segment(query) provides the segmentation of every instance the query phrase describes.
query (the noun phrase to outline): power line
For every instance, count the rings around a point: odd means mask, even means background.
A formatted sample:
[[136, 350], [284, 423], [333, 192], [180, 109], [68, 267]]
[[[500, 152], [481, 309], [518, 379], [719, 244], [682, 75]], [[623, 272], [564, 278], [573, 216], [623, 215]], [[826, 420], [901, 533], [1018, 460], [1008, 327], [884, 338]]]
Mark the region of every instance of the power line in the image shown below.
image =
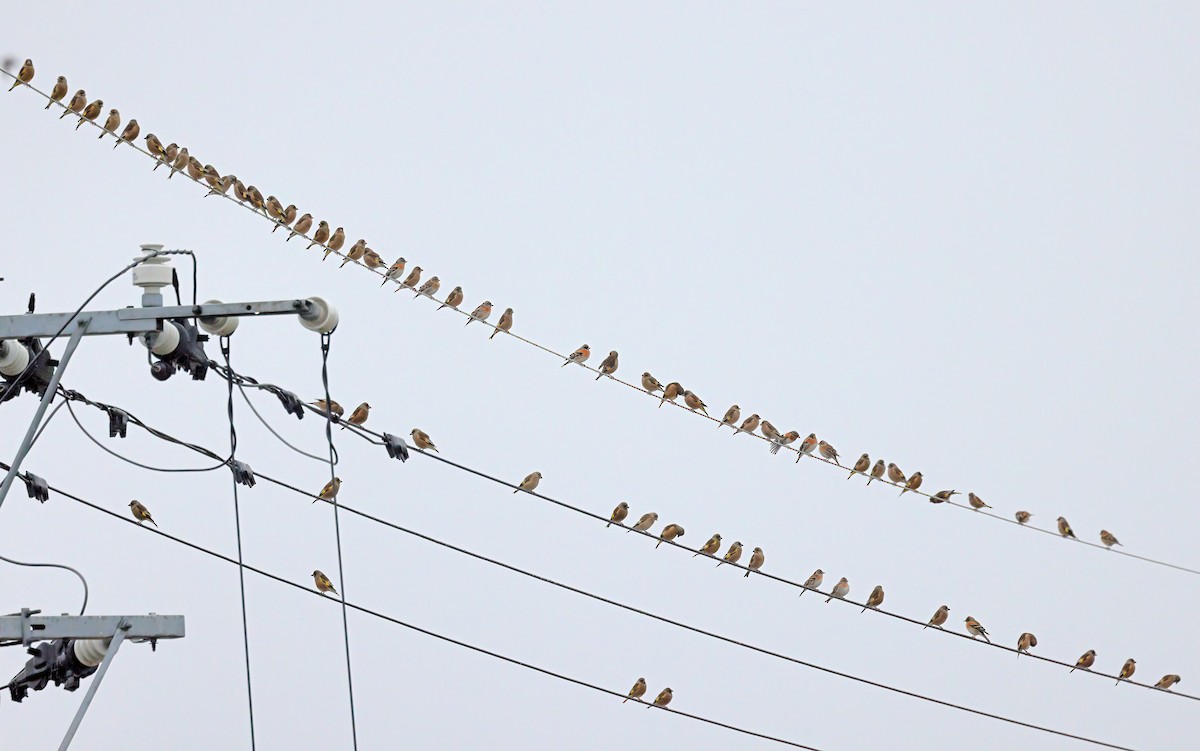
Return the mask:
[[79, 613], [82, 617], [85, 613], [89, 597], [89, 588], [85, 577], [76, 569], [63, 564], [53, 563], [39, 563], [23, 562], [0, 555], [0, 559], [14, 565], [26, 567], [41, 567], [56, 568], [66, 570], [72, 573], [79, 578], [83, 587], [83, 599]]

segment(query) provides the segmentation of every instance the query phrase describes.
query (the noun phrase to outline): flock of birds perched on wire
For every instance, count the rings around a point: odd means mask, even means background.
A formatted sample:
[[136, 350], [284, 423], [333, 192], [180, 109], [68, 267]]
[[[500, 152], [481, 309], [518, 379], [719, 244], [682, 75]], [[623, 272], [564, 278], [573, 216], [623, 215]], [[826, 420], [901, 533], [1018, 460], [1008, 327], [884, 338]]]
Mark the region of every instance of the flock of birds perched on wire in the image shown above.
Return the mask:
[[[294, 204], [285, 205], [273, 195], [264, 196], [255, 185], [246, 185], [234, 174], [221, 175], [211, 164], [204, 164], [177, 143], [164, 144], [153, 132], [144, 137], [146, 149], [159, 162], [153, 167], [168, 166], [168, 179], [181, 172], [209, 186], [209, 195], [232, 196], [274, 222], [273, 233], [281, 227], [290, 230], [286, 242], [299, 235], [325, 250], [323, 260], [333, 253], [344, 256], [342, 267], [353, 261], [382, 274], [385, 280], [399, 283], [396, 290], [407, 289], [434, 300], [442, 285], [437, 275], [421, 282], [423, 269], [416, 265], [405, 274], [407, 261], [402, 257], [389, 264], [361, 238], [342, 254], [346, 238], [344, 228], [331, 229], [328, 221], [318, 220], [311, 236], [314, 218], [310, 213], [301, 214]], [[807, 455], [841, 467], [839, 451], [812, 432], [801, 441], [799, 431], [782, 432], [755, 413], [742, 420], [740, 407], [735, 404], [726, 411], [718, 426], [733, 428], [734, 434], [759, 432], [769, 443], [771, 455], [799, 440], [796, 462]], [[872, 465], [869, 454], [863, 453], [850, 469], [848, 479], [858, 475], [867, 477], [867, 486], [877, 480], [902, 488], [900, 494], [919, 490], [924, 481], [921, 471], [908, 476], [895, 464], [878, 460]], [[105, 108], [102, 99], [90, 100], [82, 88], [63, 104], [69, 89], [66, 77], [58, 75], [45, 109], [56, 103], [64, 108], [60, 118], [78, 115], [77, 130], [86, 122], [96, 123]], [[682, 397], [683, 407], [711, 418], [704, 400], [675, 381], [664, 385], [648, 372], [641, 375], [641, 387], [648, 395], [659, 397], [659, 407]], [[111, 108], [102, 124], [99, 139], [111, 134], [115, 140], [114, 149], [139, 137], [141, 129], [136, 119], [130, 119], [118, 133], [122, 120], [119, 110]], [[596, 378], [613, 377], [619, 366], [619, 354], [614, 349], [598, 364]], [[9, 90], [32, 83], [36, 72], [32, 60], [26, 59]], [[562, 366], [586, 364], [591, 355], [590, 345], [584, 344], [565, 357]], [[494, 305], [486, 299], [468, 315], [467, 325], [475, 321], [487, 322]], [[438, 451], [427, 433], [415, 427], [410, 434], [416, 447], [424, 451]], [[501, 332], [512, 333], [513, 308], [506, 308], [493, 328], [490, 338]], [[351, 425], [365, 424], [371, 407], [364, 401], [343, 421]], [[628, 529], [647, 533], [658, 520], [658, 513], [648, 511]], [[317, 591], [338, 594], [331, 580], [318, 569], [311, 574]], [[135, 521], [156, 524], [145, 505], [134, 499], [129, 505]], [[694, 554], [717, 557], [723, 540], [716, 533]], [[766, 554], [755, 546], [746, 565], [746, 577], [762, 568]], [[970, 615], [963, 621], [969, 635], [990, 641], [988, 631]], [[342, 484], [336, 476], [316, 495], [318, 500], [334, 501]], [[743, 553], [742, 542], [733, 542], [717, 565], [738, 563]], [[438, 307], [458, 309], [464, 298], [463, 288], [455, 286]], [[684, 536], [684, 527], [673, 523], [661, 528], [659, 544]], [[846, 597], [851, 587], [844, 576], [831, 589], [825, 602]], [[338, 403], [319, 400], [312, 405], [341, 419], [345, 412]], [[961, 494], [957, 489], [925, 494], [931, 503], [944, 503]], [[542, 478], [541, 472], [533, 472], [518, 485], [518, 490], [534, 492]], [[630, 508], [623, 501], [613, 511], [609, 522], [624, 526]], [[862, 610], [878, 607], [884, 600], [883, 586], [875, 586]], [[805, 591], [819, 591], [825, 574], [818, 568], [803, 585]], [[1027, 631], [1018, 637], [1017, 652], [1029, 652], [1038, 639]], [[943, 604], [926, 624], [942, 629], [950, 610]], [[1078, 659], [1073, 669], [1088, 670], [1094, 664], [1096, 652], [1091, 649]], [[1076, 538], [1066, 518], [1059, 516], [1056, 529], [1063, 538]], [[1098, 539], [1107, 549], [1121, 544], [1111, 532], [1101, 529]], [[993, 508], [972, 491], [966, 499], [975, 511]], [[650, 706], [665, 707], [673, 697], [670, 687], [660, 692]], [[640, 701], [648, 686], [640, 677], [627, 696]], [[1137, 663], [1131, 658], [1122, 666], [1117, 683], [1132, 676]], [[1179, 675], [1167, 674], [1155, 686], [1167, 690], [1181, 680]], [[1024, 526], [1033, 515], [1021, 509], [1013, 517]]]

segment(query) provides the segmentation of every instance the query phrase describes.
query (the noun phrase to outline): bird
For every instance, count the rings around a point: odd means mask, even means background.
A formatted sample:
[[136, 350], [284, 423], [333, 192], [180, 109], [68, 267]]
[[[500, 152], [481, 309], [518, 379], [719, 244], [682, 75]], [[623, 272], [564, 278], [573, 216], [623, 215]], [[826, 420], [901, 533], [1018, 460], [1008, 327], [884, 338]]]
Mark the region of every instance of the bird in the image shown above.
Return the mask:
[[140, 126], [136, 119], [131, 119], [123, 130], [114, 147], [114, 151], [121, 143], [130, 143], [140, 134]]
[[1030, 512], [1024, 511], [1017, 511], [1015, 514], [1015, 518], [1018, 523], [1023, 525], [1026, 524], [1032, 515]]
[[[202, 166], [201, 174], [202, 179], [210, 186], [210, 192], [221, 188], [223, 179], [217, 169], [212, 164], [206, 164]], [[231, 180], [225, 182], [224, 190], [228, 190], [229, 185], [231, 185]], [[278, 228], [279, 224], [276, 224], [272, 231]]]
[[877, 608], [884, 600], [885, 594], [881, 585], [876, 585], [873, 589], [868, 598], [866, 604], [862, 612], [869, 608]]
[[610, 517], [610, 521], [606, 526], [610, 526], [614, 523], [621, 525], [628, 515], [629, 507], [627, 502], [621, 501], [614, 509]]
[[469, 325], [473, 320], [485, 321], [490, 315], [493, 306], [490, 301], [484, 301], [471, 313], [465, 325]]
[[297, 220], [289, 234], [287, 241], [298, 235], [306, 235], [312, 225], [313, 217], [310, 213], [305, 213]]
[[672, 541], [679, 537], [684, 536], [685, 532], [684, 528], [677, 524], [672, 523], [663, 528], [659, 535], [660, 541], [655, 545], [656, 549], [661, 545], [663, 541]]
[[746, 572], [744, 576], [747, 579], [751, 572], [757, 571], [761, 568], [765, 561], [765, 555], [761, 547], [755, 547], [752, 552], [751, 557], [748, 563]]
[[937, 492], [930, 497], [930, 503], [943, 503], [949, 501], [953, 495], [960, 494], [958, 490], [942, 490]]
[[821, 569], [817, 569], [803, 584], [804, 589], [799, 596], [801, 596], [808, 590], [819, 590], [822, 583], [824, 573]]
[[743, 421], [735, 430], [734, 435], [744, 432], [752, 433], [757, 430], [761, 420], [760, 416], [756, 413], [753, 413]]
[[415, 427], [410, 434], [414, 441], [417, 447], [423, 450], [431, 450], [440, 453], [428, 435], [423, 431]]
[[[217, 180], [212, 186], [209, 191], [204, 197], [215, 195], [227, 195], [229, 189], [237, 178], [233, 175], [227, 175]], [[208, 172], [210, 165], [206, 165], [206, 181], [208, 181]], [[279, 224], [275, 224], [275, 228], [278, 228]]]
[[62, 75], [58, 76], [50, 95], [50, 99], [44, 109], [49, 109], [52, 103], [59, 102], [64, 98], [68, 89], [67, 79]]
[[848, 475], [848, 479], [852, 478], [855, 474], [865, 474], [870, 467], [870, 456], [864, 452], [856, 462], [852, 470]]
[[598, 374], [595, 380], [599, 380], [600, 377], [606, 375], [611, 376], [618, 368], [618, 354], [615, 350], [610, 352], [608, 356], [601, 362], [598, 368]]
[[495, 337], [497, 333], [510, 331], [513, 323], [513, 310], [511, 307], [504, 310], [493, 332], [489, 337], [489, 340]]
[[86, 106], [83, 110], [75, 129], [78, 130], [85, 121], [94, 121], [98, 116], [102, 110], [104, 101], [97, 99]]
[[24, 84], [28, 85], [33, 80], [35, 73], [35, 69], [32, 60], [26, 59], [24, 63], [18, 72], [17, 76], [9, 90], [10, 92], [19, 85]]
[[87, 103], [87, 95], [84, 89], [80, 89], [73, 95], [66, 108], [60, 116], [60, 120], [70, 113], [80, 114]]
[[464, 294], [461, 286], [456, 286], [447, 297], [443, 303], [439, 306], [438, 310], [448, 306], [449, 307], [457, 309], [457, 306], [461, 303], [464, 298]]
[[152, 519], [151, 515], [146, 506], [136, 500], [132, 500], [129, 504], [133, 517], [137, 520], [139, 525], [146, 521], [152, 523], [157, 528], [156, 522]]
[[[794, 442], [800, 437], [798, 431], [792, 430], [774, 439], [769, 447], [769, 452], [773, 455], [777, 454], [782, 447], [789, 445]], [[798, 451], [796, 459], [797, 463], [804, 454]]]
[[167, 179], [171, 179], [176, 172], [183, 170], [189, 164], [190, 156], [186, 147], [181, 147], [177, 152], [173, 162], [170, 164], [171, 170]]
[[699, 410], [707, 416], [706, 405], [699, 397], [689, 390], [684, 390], [684, 400], [687, 407], [694, 411]]
[[[268, 217], [272, 219], [277, 223], [283, 219], [283, 205], [275, 195], [269, 195], [266, 200], [266, 206]], [[276, 225], [272, 231], [278, 228]], [[207, 174], [207, 165], [205, 171]]]
[[973, 639], [980, 635], [990, 644], [987, 632], [981, 624], [977, 620], [970, 616], [965, 619], [966, 629], [971, 635]]
[[1114, 535], [1106, 530], [1101, 530], [1099, 537], [1101, 541], [1109, 550], [1115, 545], [1121, 546], [1121, 544]]
[[335, 500], [340, 490], [341, 482], [340, 478], [335, 476], [324, 486], [313, 503], [319, 500], [331, 501]]
[[1057, 520], [1057, 525], [1058, 531], [1063, 538], [1075, 538], [1075, 535], [1069, 524], [1065, 518], [1060, 516]]
[[1164, 676], [1155, 684], [1155, 688], [1166, 690], [1170, 689], [1174, 685], [1181, 682], [1181, 677], [1177, 674], [1169, 674]]
[[406, 278], [402, 281], [397, 290], [404, 288], [417, 290], [417, 285], [420, 281], [423, 269], [419, 266], [414, 266], [410, 271]]
[[646, 532], [657, 520], [659, 515], [655, 512], [649, 512], [642, 515], [639, 519], [627, 532], [633, 531]]
[[671, 382], [664, 387], [659, 406], [659, 409], [665, 401], [669, 400], [674, 403], [675, 399], [685, 392], [681, 384], [677, 382]]
[[338, 227], [334, 232], [326, 245], [326, 251], [322, 260], [326, 259], [330, 253], [338, 252], [344, 244], [345, 238], [345, 234], [342, 227]]
[[821, 440], [818, 445], [818, 450], [822, 457], [828, 460], [832, 460], [836, 465], [840, 466], [839, 455], [835, 448], [826, 442]]
[[722, 561], [717, 564], [717, 568], [724, 563], [736, 564], [740, 558], [743, 548], [740, 542], [735, 541], [729, 548], [724, 556]]
[[538, 471], [535, 471], [524, 478], [519, 485], [513, 492], [516, 493], [520, 490], [531, 492], [537, 488], [543, 475]]
[[933, 626], [941, 628], [948, 618], [949, 607], [945, 605], [941, 605], [935, 612], [925, 627]]
[[737, 430], [735, 424], [740, 418], [740, 409], [738, 405], [734, 404], [727, 410], [718, 427], [728, 426], [735, 429], [735, 435]]
[[[817, 448], [819, 444], [815, 433], [811, 433], [805, 437], [798, 448], [797, 462], [801, 456], [812, 454]], [[791, 440], [795, 440], [793, 437]]]
[[327, 402], [321, 398], [310, 404], [316, 408], [319, 412], [327, 414], [331, 413], [339, 417], [344, 416], [344, 410], [340, 404], [335, 401]]
[[1134, 673], [1136, 669], [1136, 662], [1133, 658], [1129, 658], [1125, 662], [1114, 685], [1119, 685], [1121, 680], [1128, 680]]
[[639, 677], [628, 693], [627, 698], [622, 703], [627, 702], [630, 698], [639, 699], [644, 695], [647, 689], [647, 685], [644, 677]]
[[568, 356], [561, 367], [564, 367], [569, 364], [573, 363], [577, 363], [581, 364], [587, 360], [590, 356], [590, 348], [588, 344], [583, 344]]
[[887, 466], [887, 475], [888, 479], [897, 484], [903, 484], [906, 482], [906, 478], [903, 472], [893, 463], [889, 463]]
[[112, 108], [104, 123], [100, 134], [98, 138], [102, 139], [106, 134], [111, 133], [115, 134], [116, 128], [120, 125], [121, 119], [120, 113], [116, 108]]
[[873, 465], [867, 485], [869, 485], [873, 480], [881, 478], [884, 474], [885, 470], [884, 460], [880, 459]]
[[668, 687], [659, 693], [655, 699], [653, 705], [659, 707], [664, 707], [668, 705], [674, 696], [672, 690]]
[[695, 557], [701, 554], [712, 555], [719, 551], [721, 543], [721, 536], [718, 534], [714, 534], [699, 550], [693, 557]]
[[[234, 178], [232, 186], [235, 199], [244, 204], [250, 200], [250, 198], [245, 186], [239, 179]], [[329, 235], [326, 232], [326, 237]]]
[[[437, 276], [433, 276], [422, 284], [420, 288], [415, 293], [414, 297], [419, 296], [423, 294], [430, 297], [437, 293], [440, 289], [441, 282]], [[410, 289], [413, 286], [409, 285]], [[416, 267], [418, 270], [420, 267]]]
[[1035, 635], [1029, 632], [1025, 632], [1020, 635], [1017, 644], [1018, 659], [1022, 652], [1029, 654], [1030, 648], [1037, 645], [1037, 639]]
[[[364, 402], [355, 408], [346, 422], [351, 425], [361, 425], [365, 423], [369, 415], [370, 407], [369, 403]], [[346, 427], [345, 423], [340, 427], [343, 431]]]
[[642, 374], [641, 379], [642, 386], [648, 393], [652, 394], [663, 389], [663, 385], [647, 371]]
[[338, 594], [331, 581], [324, 573], [319, 570], [314, 570], [312, 574], [316, 588], [320, 593], [332, 592]]
[[1074, 672], [1075, 669], [1080, 669], [1089, 670], [1094, 663], [1097, 654], [1095, 650], [1088, 650], [1079, 658], [1069, 672]]
[[[365, 253], [367, 246], [365, 239], [359, 238], [351, 247], [347, 252], [344, 259], [339, 268], [342, 268], [352, 261], [357, 261], [362, 258]], [[278, 211], [282, 212], [282, 207], [280, 206]]]
[[162, 159], [166, 152], [164, 146], [155, 134], [149, 133], [145, 138], [146, 149], [151, 155], [160, 160]]
[[[203, 165], [193, 156], [190, 157], [186, 166], [186, 170], [189, 176], [195, 181], [199, 181], [204, 178], [206, 173]], [[251, 185], [247, 190], [251, 192], [251, 200], [257, 209], [262, 209], [265, 204], [260, 192]]]
[[[180, 146], [173, 142], [164, 148], [164, 152], [160, 159], [155, 165], [152, 171], [156, 171], [159, 166], [166, 165], [171, 166], [177, 157]], [[235, 179], [235, 191], [237, 182]]]
[[319, 220], [318, 227], [314, 234], [312, 242], [305, 248], [308, 249], [316, 245], [323, 245], [328, 239], [330, 235], [330, 231], [328, 223], [323, 220]]
[[844, 599], [848, 593], [850, 588], [847, 578], [842, 577], [839, 581], [833, 588], [829, 596], [825, 601], [827, 605], [833, 598]]
[[971, 507], [977, 511], [986, 508], [993, 508], [972, 492], [968, 492], [968, 501]]
[[908, 478], [907, 482], [902, 490], [900, 494], [901, 495], [910, 490], [916, 491], [922, 483], [923, 477], [920, 472], [916, 472], [912, 476]]
[[283, 213], [282, 220], [271, 229], [273, 234], [280, 226], [287, 227], [291, 226], [296, 219], [298, 210], [294, 204], [290, 204], [284, 209]]
[[380, 255], [368, 246], [364, 252], [362, 263], [369, 269], [377, 269], [387, 265]]

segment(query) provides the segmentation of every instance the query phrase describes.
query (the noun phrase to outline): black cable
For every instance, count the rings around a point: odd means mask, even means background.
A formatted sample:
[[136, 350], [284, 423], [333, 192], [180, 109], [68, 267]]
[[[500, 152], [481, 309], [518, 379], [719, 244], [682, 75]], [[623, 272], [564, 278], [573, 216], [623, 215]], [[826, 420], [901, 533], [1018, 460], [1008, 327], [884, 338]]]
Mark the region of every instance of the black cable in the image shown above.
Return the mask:
[[98, 447], [107, 453], [129, 464], [151, 471], [167, 473], [179, 473], [206, 472], [219, 469], [227, 465], [227, 460], [210, 467], [198, 468], [171, 468], [157, 467], [141, 463], [126, 457], [110, 449], [90, 433], [82, 424], [70, 404], [70, 399], [65, 402], [72, 418], [83, 434]]
[[[245, 570], [240, 520], [239, 485], [236, 473], [231, 473], [232, 482], [238, 562], [245, 663], [250, 736], [252, 751], [256, 748], [250, 655], [249, 650], [247, 611], [244, 574]], [[233, 384], [230, 380], [228, 387], [227, 409], [230, 434], [230, 464], [235, 461], [237, 445], [237, 435], [234, 420]], [[230, 343], [228, 335], [220, 338], [220, 347], [227, 365], [231, 368], [230, 359]]]
[[85, 613], [89, 597], [89, 590], [87, 582], [84, 576], [77, 570], [67, 565], [54, 563], [32, 563], [19, 561], [0, 555], [0, 559], [14, 565], [29, 567], [47, 567], [63, 569], [69, 571], [77, 576], [80, 580], [83, 586], [84, 593], [83, 600], [79, 614], [81, 617]]
[[[343, 629], [346, 662], [350, 716], [351, 720], [353, 748], [357, 751], [357, 733], [348, 627], [346, 596], [346, 580], [344, 575], [343, 558], [337, 497], [335, 492], [332, 502], [334, 510], [335, 532], [337, 551], [339, 585], [342, 589], [341, 593]], [[325, 395], [326, 404], [332, 404], [330, 393], [328, 374], [328, 358], [331, 342], [331, 333], [322, 333], [321, 337], [322, 379]], [[329, 463], [331, 482], [336, 483], [335, 460], [335, 452], [332, 434], [332, 410], [326, 410], [326, 436], [329, 449]]]
[[44, 420], [41, 426], [30, 443], [30, 451], [40, 438], [42, 434], [49, 425], [51, 421], [61, 408], [66, 404], [65, 400], [59, 402]]
[[[238, 388], [244, 400], [253, 413], [268, 430], [274, 436], [283, 444], [295, 452], [303, 456], [322, 463], [327, 463], [328, 459], [307, 452], [290, 443], [279, 433], [274, 428], [262, 415], [256, 408], [246, 393], [242, 384], [238, 382]], [[335, 457], [334, 464], [336, 465], [339, 460], [335, 452]], [[227, 379], [233, 385], [233, 379]], [[218, 374], [224, 378], [226, 374]]]

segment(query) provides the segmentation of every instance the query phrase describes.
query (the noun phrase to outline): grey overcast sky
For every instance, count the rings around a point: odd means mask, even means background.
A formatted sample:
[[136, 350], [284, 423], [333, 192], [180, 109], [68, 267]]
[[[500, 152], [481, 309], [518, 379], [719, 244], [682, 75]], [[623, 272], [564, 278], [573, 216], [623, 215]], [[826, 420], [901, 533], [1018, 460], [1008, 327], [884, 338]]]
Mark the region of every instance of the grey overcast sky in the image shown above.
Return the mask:
[[[925, 475], [925, 488], [973, 490], [1006, 515], [1024, 507], [1042, 527], [1064, 514], [1086, 540], [1109, 528], [1130, 550], [1197, 567], [1195, 484], [1198, 148], [1196, 6], [1186, 3], [487, 3], [116, 3], [24, 3], [5, 10], [0, 53], [34, 58], [43, 88], [59, 74], [164, 139], [363, 239], [390, 261], [400, 254], [478, 301], [516, 308], [516, 330], [558, 349], [620, 350], [622, 375], [683, 381], [719, 413], [734, 401], [786, 430], [815, 431], [852, 460], [864, 451]], [[767, 571], [802, 580], [815, 568], [849, 579], [856, 597], [883, 583], [888, 608], [923, 620], [945, 602], [956, 630], [973, 614], [1005, 645], [1032, 630], [1041, 654], [1071, 661], [1092, 647], [1107, 672], [1134, 656], [1142, 679], [1180, 672], [1189, 691], [1200, 677], [1195, 577], [922, 502], [816, 464], [769, 456], [763, 445], [558, 364], [551, 357], [384, 287], [360, 269], [339, 269], [230, 205], [49, 113], [31, 91], [0, 92], [0, 161], [4, 182], [0, 312], [20, 313], [31, 290], [43, 312], [71, 309], [147, 241], [200, 253], [200, 299], [260, 300], [322, 294], [342, 311], [331, 357], [332, 392], [343, 404], [372, 403], [371, 426], [404, 435], [418, 425], [447, 456], [515, 480], [539, 469], [544, 490], [605, 514], [620, 500], [683, 525], [693, 546], [714, 532], [767, 550]], [[1200, 729], [1195, 703], [1107, 682], [844, 607], [710, 565], [419, 458], [402, 465], [341, 433], [343, 501], [471, 549], [640, 607], [876, 681], [1141, 749], [1178, 747]], [[886, 747], [1069, 749], [1077, 743], [917, 702], [706, 639], [554, 589], [354, 518], [342, 520], [349, 599], [457, 638], [624, 692], [638, 676], [675, 690], [674, 707], [830, 750]], [[184, 613], [188, 636], [177, 643], [122, 648], [72, 749], [249, 747], [236, 569], [57, 497], [39, 506], [18, 486], [0, 511], [0, 550], [14, 558], [68, 562], [89, 576], [92, 613]], [[632, 706], [352, 613], [350, 619], [360, 748], [770, 748], [770, 744]], [[350, 748], [340, 610], [330, 602], [248, 575], [249, 622], [259, 749]], [[229, 475], [145, 473], [99, 452], [61, 412], [27, 461], [26, 468], [115, 511], [140, 498], [165, 530], [232, 555], [235, 543]], [[151, 380], [142, 349], [115, 338], [85, 341], [63, 383], [215, 450], [227, 446], [223, 381]], [[298, 582], [337, 569], [331, 511], [263, 483], [241, 494], [245, 559]], [[287, 319], [247, 320], [232, 339], [236, 367], [315, 399], [320, 391], [318, 338]], [[0, 747], [54, 748], [82, 695], [49, 688], [18, 706], [0, 698]], [[78, 585], [67, 573], [2, 567], [0, 611], [77, 609]], [[280, 446], [239, 402], [240, 458], [316, 491], [328, 469]], [[84, 410], [85, 425], [125, 455], [164, 466], [200, 466], [199, 458], [135, 432], [110, 442], [101, 414]], [[258, 405], [292, 442], [320, 452], [324, 435], [314, 418], [296, 422], [267, 395]], [[35, 403], [28, 395], [2, 407], [0, 457], [11, 458]], [[98, 308], [138, 304], [137, 291], [120, 280], [94, 301]], [[17, 649], [0, 651], [0, 675], [16, 673], [26, 657]]]

